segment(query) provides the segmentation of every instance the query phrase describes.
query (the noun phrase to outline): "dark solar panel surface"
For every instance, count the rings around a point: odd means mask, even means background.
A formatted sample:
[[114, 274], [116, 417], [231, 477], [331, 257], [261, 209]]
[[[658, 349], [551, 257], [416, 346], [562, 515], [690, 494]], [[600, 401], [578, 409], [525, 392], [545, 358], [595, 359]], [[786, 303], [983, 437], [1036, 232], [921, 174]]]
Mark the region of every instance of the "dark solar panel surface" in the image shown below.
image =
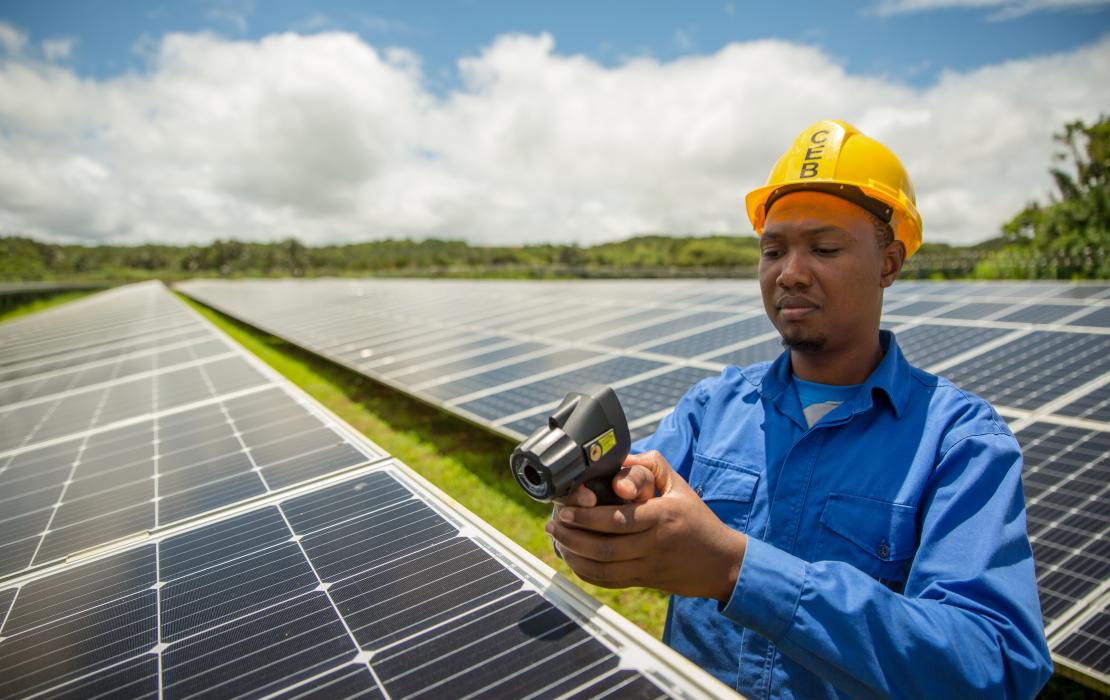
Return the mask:
[[[587, 612], [512, 557], [460, 513], [416, 491], [407, 471], [267, 372], [158, 285], [135, 285], [87, 300], [76, 314], [67, 306], [26, 323], [0, 326], [0, 337], [13, 340], [0, 351], [0, 361], [13, 369], [0, 419], [7, 441], [0, 450], [0, 697], [173, 697], [218, 696], [333, 697], [344, 693], [370, 697], [489, 695], [518, 696], [524, 687], [542, 697], [666, 697], [666, 693], [636, 668], [649, 668], [665, 687], [694, 689], [701, 681], [669, 675], [647, 649], [610, 624], [603, 633], [584, 623]], [[201, 332], [173, 336], [174, 347], [123, 342], [130, 354], [90, 358], [78, 349], [101, 344], [95, 320], [135, 330], [167, 321]], [[34, 352], [38, 336], [65, 340], [73, 350], [45, 363]], [[637, 646], [641, 661], [625, 657], [615, 644]]]
[[910, 363], [920, 367], [928, 367], [980, 346], [1013, 331], [996, 328], [981, 328], [969, 326], [951, 326], [928, 324], [921, 324], [897, 330], [899, 344]]
[[1056, 414], [1077, 418], [1093, 420], [1105, 423], [1110, 423], [1110, 384], [1105, 384], [1077, 398], [1056, 410]]
[[1079, 670], [1097, 678], [1104, 685], [1110, 682], [1110, 642], [1110, 604], [1106, 604], [1060, 641], [1054, 645], [1053, 650], [1057, 655], [1063, 657]]
[[[936, 315], [941, 318], [945, 318], [971, 320], [980, 320], [989, 317], [996, 316], [1011, 308], [1012, 304], [1000, 303], [982, 302], [980, 303], [969, 303], [954, 308], [947, 311], [940, 312]], [[901, 309], [895, 313], [904, 313]]]
[[1047, 622], [1051, 622], [1110, 578], [1110, 433], [1039, 422], [1026, 427], [1016, 433], [1025, 457], [1024, 485], [1026, 494], [1028, 527], [1036, 557], [1043, 613]]
[[1024, 323], [1047, 324], [1059, 323], [1066, 317], [1077, 312], [1076, 307], [1069, 305], [1045, 304], [1032, 304], [1007, 313], [997, 318], [996, 320], [1009, 322]]
[[1110, 306], [1104, 306], [1093, 309], [1087, 313], [1068, 322], [1071, 325], [1091, 326], [1102, 328], [1110, 328]]
[[[585, 383], [614, 384], [628, 414], [634, 439], [649, 435], [670, 406], [695, 382], [732, 364], [743, 366], [774, 359], [783, 351], [779, 339], [762, 314], [758, 288], [753, 282], [482, 282], [378, 281], [241, 282], [194, 281], [183, 290], [206, 303], [330, 357], [353, 364], [420, 397], [461, 413], [513, 438], [523, 437], [544, 421], [548, 408], [566, 392]], [[1106, 539], [1104, 502], [1087, 497], [1102, 482], [1110, 418], [1110, 335], [1091, 329], [1110, 326], [1110, 285], [1030, 282], [998, 283], [972, 282], [948, 283], [900, 281], [887, 291], [887, 328], [893, 328], [908, 359], [919, 367], [937, 372], [992, 402], [1006, 416], [1030, 416], [1014, 425], [1027, 450], [1027, 493], [1046, 620], [1061, 622], [1075, 612], [1086, 590], [1110, 577], [1102, 544]], [[494, 345], [498, 343], [556, 348], [569, 341], [581, 349], [622, 355], [562, 372], [543, 366], [548, 375], [527, 382], [528, 372], [504, 372], [489, 364], [511, 355]], [[538, 313], [554, 297], [572, 311], [546, 318]], [[446, 366], [467, 376], [447, 379]], [[1069, 331], [1057, 330], [1066, 319]]]
[[[36, 337], [64, 337], [71, 350], [65, 367], [26, 359], [7, 363], [23, 370], [20, 377], [0, 385], [0, 447], [0, 576], [58, 561], [78, 552], [137, 535], [333, 472], [368, 462], [368, 457], [294, 400], [159, 286], [136, 286], [86, 300], [76, 315], [63, 306], [54, 325], [40, 319], [6, 328], [2, 334], [25, 347], [37, 346]], [[175, 335], [167, 348], [154, 343], [126, 344], [127, 354], [114, 360], [82, 356], [77, 350], [88, 344], [103, 346], [103, 334], [96, 330], [96, 319], [137, 331], [149, 322], [156, 328], [171, 320], [175, 326], [193, 329], [186, 339]], [[6, 346], [0, 356], [12, 359]]]
[[1041, 331], [1035, 331], [944, 370], [943, 374], [959, 386], [987, 398], [997, 405], [1023, 409], [1034, 409], [1110, 372], [1110, 334], [1087, 334]]
[[489, 420], [493, 420], [538, 406], [561, 400], [566, 393], [586, 384], [615, 384], [630, 377], [664, 366], [662, 363], [634, 357], [618, 357], [562, 373], [555, 376], [456, 404], [460, 409]]
[[590, 688], [623, 688], [647, 698], [665, 694], [636, 671], [619, 669], [620, 657], [568, 616], [527, 586], [484, 548], [419, 499], [389, 472], [378, 471], [88, 563], [25, 583], [18, 595], [5, 591], [0, 601], [7, 607], [16, 598], [0, 632], [0, 695], [158, 693], [170, 698], [212, 693], [222, 695], [333, 688], [335, 683], [399, 697], [415, 695], [518, 694], [521, 688], [537, 689], [547, 698], [569, 690], [572, 697], [591, 697]]

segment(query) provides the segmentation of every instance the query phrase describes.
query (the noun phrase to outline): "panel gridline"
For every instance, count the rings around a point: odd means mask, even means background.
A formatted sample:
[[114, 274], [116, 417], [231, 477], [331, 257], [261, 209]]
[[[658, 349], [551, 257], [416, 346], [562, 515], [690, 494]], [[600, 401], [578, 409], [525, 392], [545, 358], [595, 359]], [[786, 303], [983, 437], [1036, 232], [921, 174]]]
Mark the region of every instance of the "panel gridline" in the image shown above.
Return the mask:
[[[434, 327], [441, 333], [478, 310], [501, 332], [509, 334], [520, 318], [530, 318], [554, 293], [583, 305], [582, 319], [602, 315], [603, 321], [532, 328], [531, 332], [512, 337], [521, 344], [599, 338], [623, 354], [636, 344], [653, 354], [674, 357], [670, 370], [639, 382], [617, 373], [600, 381], [616, 385], [637, 439], [651, 433], [662, 413], [699, 379], [717, 371], [681, 366], [695, 355], [708, 358], [709, 366], [744, 365], [773, 359], [783, 351], [778, 337], [759, 337], [770, 329], [765, 319], [754, 318], [703, 329], [728, 317], [729, 309], [699, 303], [733, 304], [732, 315], [759, 308], [758, 291], [741, 283], [579, 284], [514, 283], [511, 288], [484, 282], [405, 282], [303, 283], [300, 302], [314, 296], [336, 311], [332, 332], [267, 300], [271, 283], [192, 282], [184, 286], [187, 293], [242, 320], [258, 324], [322, 353], [357, 335], [358, 313], [383, 320], [390, 333], [413, 333], [415, 328]], [[1110, 315], [1110, 286], [1049, 283], [956, 283], [900, 282], [887, 292], [889, 310], [884, 327], [897, 329], [899, 343], [911, 362], [926, 369], [937, 364], [957, 385], [981, 395], [1001, 409], [1040, 410], [1046, 403], [1074, 395], [1056, 414], [1106, 423], [1110, 396], [1105, 378], [1110, 370], [1110, 335], [1080, 330], [1079, 326], [1101, 326]], [[1048, 423], [1034, 423], [1017, 432], [1025, 450], [1030, 532], [1038, 562], [1038, 578], [1047, 622], [1067, 617], [1084, 594], [1109, 576], [1105, 502], [1089, 495], [1102, 493], [1110, 475], [1104, 475], [1107, 433], [1097, 428], [1075, 429]], [[485, 395], [454, 407], [515, 439], [528, 434], [544, 421], [547, 408], [587, 374], [574, 370], [560, 376], [527, 384], [509, 383], [495, 372], [473, 374], [466, 390], [483, 390]], [[410, 344], [405, 352], [420, 352], [422, 364], [438, 353], [434, 340], [430, 345]], [[398, 371], [387, 373], [392, 383], [421, 395]], [[462, 347], [477, 356], [484, 339], [470, 335]], [[385, 366], [371, 360], [364, 371], [372, 377]], [[1059, 332], [1057, 324], [1067, 318], [1077, 332]], [[435, 365], [423, 364], [420, 377], [435, 376]], [[616, 324], [633, 330], [605, 335]], [[365, 342], [372, 358], [378, 341], [371, 340]], [[943, 364], [958, 356], [968, 357], [953, 366]], [[405, 367], [406, 356], [391, 358]], [[674, 315], [685, 303], [689, 313]], [[662, 333], [676, 336], [659, 343]], [[453, 409], [432, 395], [432, 401]]]

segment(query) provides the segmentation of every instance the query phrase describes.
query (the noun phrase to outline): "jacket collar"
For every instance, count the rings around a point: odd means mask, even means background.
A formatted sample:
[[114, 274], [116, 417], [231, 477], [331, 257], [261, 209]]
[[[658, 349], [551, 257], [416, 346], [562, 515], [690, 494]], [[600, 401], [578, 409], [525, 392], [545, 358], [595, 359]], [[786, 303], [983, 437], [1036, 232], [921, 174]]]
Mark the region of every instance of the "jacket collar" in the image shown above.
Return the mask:
[[[853, 414], [869, 410], [873, 404], [875, 395], [882, 395], [896, 417], [901, 417], [909, 396], [909, 381], [911, 368], [901, 351], [893, 333], [881, 329], [880, 334], [880, 344], [884, 352], [883, 358], [865, 381], [857, 397], [848, 403]], [[783, 399], [796, 394], [793, 390], [787, 394], [786, 390], [792, 387], [794, 379], [789, 351], [784, 351], [767, 369], [759, 384], [759, 392], [784, 410]], [[788, 413], [800, 412], [800, 403], [796, 410]], [[798, 403], [795, 397], [792, 403]]]

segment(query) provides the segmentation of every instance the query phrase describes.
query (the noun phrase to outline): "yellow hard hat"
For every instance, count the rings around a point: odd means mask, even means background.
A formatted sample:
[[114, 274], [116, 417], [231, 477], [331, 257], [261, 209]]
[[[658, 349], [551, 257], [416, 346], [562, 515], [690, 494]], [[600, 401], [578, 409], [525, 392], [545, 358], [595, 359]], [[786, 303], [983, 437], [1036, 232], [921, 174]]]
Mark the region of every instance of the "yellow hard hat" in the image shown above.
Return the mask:
[[746, 197], [746, 210], [756, 233], [762, 235], [768, 210], [776, 198], [790, 192], [806, 189], [827, 192], [855, 202], [890, 224], [896, 238], [904, 243], [908, 259], [920, 247], [922, 235], [922, 219], [916, 207], [914, 190], [906, 171], [896, 156], [886, 147], [846, 122], [838, 120], [825, 120], [814, 124], [801, 133], [774, 166], [765, 186], [752, 191]]

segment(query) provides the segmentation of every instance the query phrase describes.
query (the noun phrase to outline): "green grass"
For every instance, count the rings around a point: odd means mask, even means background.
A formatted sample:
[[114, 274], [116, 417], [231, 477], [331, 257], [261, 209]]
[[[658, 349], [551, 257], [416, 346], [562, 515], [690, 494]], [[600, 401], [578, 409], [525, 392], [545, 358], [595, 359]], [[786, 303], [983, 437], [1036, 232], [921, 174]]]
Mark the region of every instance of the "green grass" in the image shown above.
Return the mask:
[[[186, 298], [182, 298], [231, 337], [346, 421], [492, 526], [574, 581], [574, 574], [553, 553], [543, 527], [551, 508], [531, 500], [520, 490], [508, 471], [507, 458], [514, 444], [447, 413], [427, 405], [275, 337], [259, 331]], [[587, 591], [656, 637], [661, 636], [666, 608], [666, 594], [650, 589], [609, 590], [579, 583]]]
[[60, 293], [45, 297], [32, 298], [22, 302], [16, 301], [10, 306], [0, 308], [0, 323], [34, 313], [81, 298], [102, 290], [80, 290]]

